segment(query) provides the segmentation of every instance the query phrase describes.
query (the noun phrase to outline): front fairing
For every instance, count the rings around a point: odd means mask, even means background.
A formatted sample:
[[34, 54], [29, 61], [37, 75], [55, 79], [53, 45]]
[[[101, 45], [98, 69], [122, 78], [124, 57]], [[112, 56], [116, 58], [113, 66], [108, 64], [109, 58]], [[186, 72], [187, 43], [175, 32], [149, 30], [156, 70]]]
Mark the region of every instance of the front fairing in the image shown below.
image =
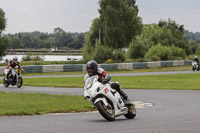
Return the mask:
[[[121, 97], [117, 91], [111, 88], [109, 84], [105, 84], [105, 85], [99, 82], [98, 81], [98, 76], [94, 76], [90, 77], [86, 80], [84, 88], [85, 89], [84, 93], [84, 97], [90, 100], [95, 99], [96, 96], [99, 95], [103, 95], [115, 103], [119, 102], [117, 101], [123, 101], [121, 100]], [[120, 105], [118, 106], [124, 106], [123, 103], [123, 102], [122, 103], [120, 102]]]
[[85, 82], [84, 89], [85, 89], [84, 96], [87, 95], [91, 96], [89, 97], [91, 98], [95, 97], [97, 94], [100, 88], [102, 88], [102, 84], [99, 82], [98, 81], [98, 76], [94, 75], [96, 76], [89, 77]]
[[197, 64], [196, 60], [195, 62], [194, 60], [192, 63], [193, 66], [196, 66]]

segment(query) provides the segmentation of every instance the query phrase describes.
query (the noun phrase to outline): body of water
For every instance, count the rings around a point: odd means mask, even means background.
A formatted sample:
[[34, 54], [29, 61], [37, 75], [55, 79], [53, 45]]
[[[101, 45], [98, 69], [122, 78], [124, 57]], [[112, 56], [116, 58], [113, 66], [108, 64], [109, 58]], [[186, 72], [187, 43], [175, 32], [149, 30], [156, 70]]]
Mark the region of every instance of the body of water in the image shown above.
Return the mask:
[[[44, 59], [44, 61], [71, 61], [69, 60], [79, 61], [83, 59], [83, 56], [69, 55], [39, 55], [42, 56]], [[14, 58], [12, 57], [17, 57], [19, 62], [23, 61], [22, 60], [22, 57], [26, 55], [7, 55], [5, 56], [4, 56], [2, 61], [0, 61], [1, 63], [5, 62], [6, 59], [11, 60]]]

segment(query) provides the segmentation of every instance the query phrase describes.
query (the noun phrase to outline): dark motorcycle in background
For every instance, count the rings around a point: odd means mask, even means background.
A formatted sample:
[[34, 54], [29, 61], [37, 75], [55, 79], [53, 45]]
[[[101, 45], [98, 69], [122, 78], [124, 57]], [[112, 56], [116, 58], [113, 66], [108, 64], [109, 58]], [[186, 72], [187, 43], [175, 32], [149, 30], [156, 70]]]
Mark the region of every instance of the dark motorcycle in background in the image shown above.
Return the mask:
[[23, 83], [23, 79], [21, 75], [22, 69], [24, 71], [22, 67], [16, 66], [16, 67], [11, 69], [11, 73], [9, 74], [7, 80], [6, 78], [7, 74], [9, 71], [9, 69], [4, 69], [4, 75], [5, 73], [4, 81], [3, 82], [5, 87], [8, 87], [10, 85], [15, 86], [16, 85], [19, 89], [21, 87]]
[[199, 64], [195, 61], [193, 61], [192, 64], [192, 70], [195, 71], [195, 70], [199, 71]]

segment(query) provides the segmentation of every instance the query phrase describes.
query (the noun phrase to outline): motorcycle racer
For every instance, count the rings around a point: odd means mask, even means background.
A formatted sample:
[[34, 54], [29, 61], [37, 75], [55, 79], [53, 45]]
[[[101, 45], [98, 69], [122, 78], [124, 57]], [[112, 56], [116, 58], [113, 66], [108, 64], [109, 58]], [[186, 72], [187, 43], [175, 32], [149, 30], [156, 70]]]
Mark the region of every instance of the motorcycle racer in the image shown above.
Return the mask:
[[199, 60], [197, 56], [196, 55], [193, 61], [196, 61], [199, 66]]
[[15, 68], [17, 66], [21, 67], [20, 66], [18, 60], [17, 56], [16, 58], [15, 56], [9, 63], [7, 67], [8, 67], [9, 72], [7, 73], [6, 80], [8, 80], [8, 77], [11, 73], [13, 68]]
[[111, 76], [102, 68], [98, 68], [97, 62], [92, 60], [90, 61], [88, 61], [86, 65], [87, 73], [84, 78], [84, 82], [90, 77], [96, 75], [98, 75], [99, 79], [99, 83], [100, 82], [103, 84], [109, 83], [111, 87], [112, 88], [116, 90], [122, 97], [125, 104], [125, 105], [129, 105], [132, 104], [128, 98], [128, 96], [124, 91], [120, 89], [120, 84], [117, 82], [108, 82], [111, 80]]

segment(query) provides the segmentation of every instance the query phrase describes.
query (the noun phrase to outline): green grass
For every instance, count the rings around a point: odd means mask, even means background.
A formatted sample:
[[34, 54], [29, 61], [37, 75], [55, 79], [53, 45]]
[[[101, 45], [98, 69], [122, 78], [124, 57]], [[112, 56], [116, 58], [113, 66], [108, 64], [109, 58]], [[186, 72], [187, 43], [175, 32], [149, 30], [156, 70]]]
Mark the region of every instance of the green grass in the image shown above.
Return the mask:
[[[165, 75], [159, 75], [139, 76], [126, 76], [122, 77], [118, 76], [115, 77], [115, 76], [112, 77], [112, 81], [118, 81], [120, 84], [122, 88], [133, 89], [186, 89], [190, 90], [193, 89], [200, 90], [200, 85], [197, 84], [199, 81], [200, 74], [198, 73], [199, 74], [194, 73], [196, 74], [185, 74]], [[82, 88], [83, 86], [83, 77], [61, 77], [57, 78], [42, 78], [28, 79], [24, 79], [24, 85], [31, 86], [44, 86], [48, 87], [52, 86], [57, 87], [77, 87]]]
[[30, 73], [22, 74], [22, 76], [35, 76], [48, 75], [56, 75], [60, 76], [73, 75], [83, 75], [87, 72], [47, 72], [45, 73]]
[[48, 78], [28, 78], [24, 79], [24, 84], [22, 85], [27, 86], [34, 86], [49, 87], [78, 87], [80, 88], [84, 86], [84, 84], [83, 77], [50, 77]]
[[167, 75], [155, 75], [141, 76], [123, 77], [113, 77], [114, 82], [115, 81], [119, 81], [122, 88], [133, 89], [167, 89], [186, 90], [200, 90], [199, 81], [200, 74], [199, 73], [197, 74], [185, 74]]
[[[174, 75], [159, 75], [139, 76], [129, 76], [119, 77], [121, 76], [112, 77], [112, 81], [118, 81], [120, 84], [122, 88], [135, 89], [189, 89], [187, 90], [196, 89], [200, 89], [200, 86], [197, 84], [199, 81], [200, 74], [178, 74]], [[77, 87], [82, 88], [83, 86], [83, 77], [64, 77], [60, 78], [45, 78], [29, 79], [25, 79], [24, 84], [30, 86], [45, 86], [64, 87]]]
[[[181, 89], [196, 90], [200, 90], [200, 85], [196, 84], [199, 82], [200, 73], [196, 73], [194, 74], [183, 74], [163, 75], [157, 75], [137, 76], [122, 76], [124, 77], [118, 76], [114, 76], [112, 77], [112, 81], [116, 81], [120, 82], [121, 88], [134, 89]], [[83, 88], [84, 84], [83, 79], [83, 77], [50, 77], [48, 78], [25, 78], [24, 81], [24, 86], [32, 86], [51, 87], [74, 87]], [[1, 79], [0, 83], [2, 83]]]
[[92, 107], [90, 104], [87, 100], [84, 100], [83, 96], [79, 96], [59, 95], [53, 95], [38, 93], [31, 94], [19, 93], [10, 93], [0, 92], [0, 116], [4, 116], [25, 115], [37, 115], [51, 113], [57, 113], [76, 112], [92, 111]]

